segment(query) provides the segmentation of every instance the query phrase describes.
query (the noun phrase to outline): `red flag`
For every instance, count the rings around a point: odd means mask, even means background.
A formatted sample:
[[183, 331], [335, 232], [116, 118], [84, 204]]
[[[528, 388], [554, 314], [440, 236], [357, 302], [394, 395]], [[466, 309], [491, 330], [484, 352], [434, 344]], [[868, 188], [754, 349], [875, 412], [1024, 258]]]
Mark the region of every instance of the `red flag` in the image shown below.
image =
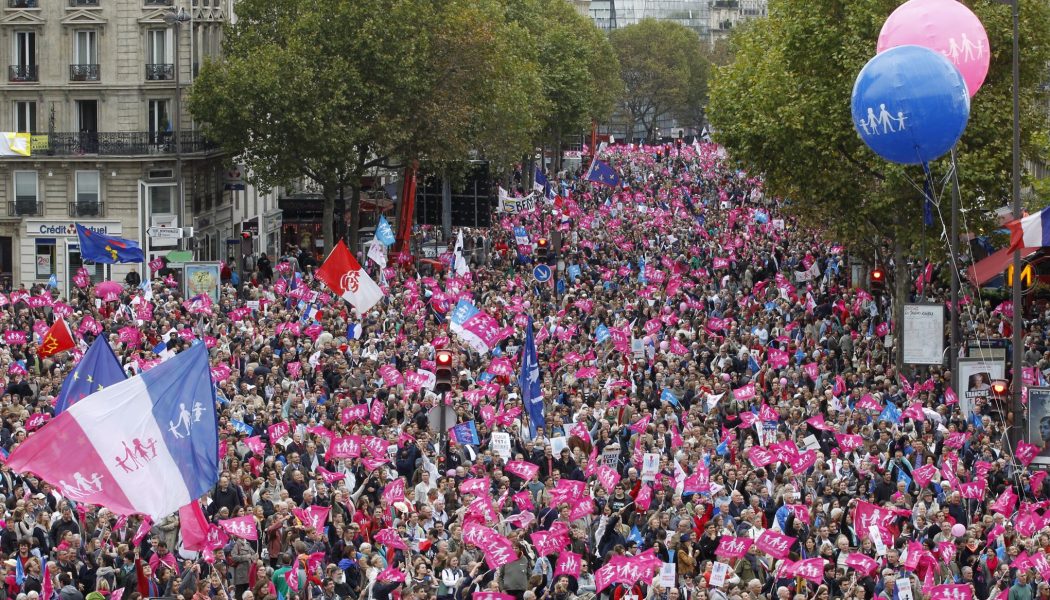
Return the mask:
[[362, 315], [383, 298], [383, 292], [362, 268], [344, 242], [340, 241], [322, 265], [317, 271], [317, 276], [342, 298], [354, 306], [358, 315]]
[[45, 358], [75, 348], [76, 345], [71, 332], [64, 320], [60, 318], [52, 325], [45, 335], [37, 351], [39, 358]]

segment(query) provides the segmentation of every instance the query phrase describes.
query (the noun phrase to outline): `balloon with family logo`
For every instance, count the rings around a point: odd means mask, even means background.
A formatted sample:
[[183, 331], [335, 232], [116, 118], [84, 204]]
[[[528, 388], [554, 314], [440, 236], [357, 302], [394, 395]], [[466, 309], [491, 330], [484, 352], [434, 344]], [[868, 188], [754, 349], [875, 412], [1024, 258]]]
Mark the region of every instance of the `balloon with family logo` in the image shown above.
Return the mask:
[[967, 125], [970, 109], [970, 99], [983, 84], [990, 62], [990, 46], [984, 26], [971, 10], [955, 0], [910, 0], [893, 11], [882, 27], [877, 46], [878, 54], [867, 63], [858, 76], [852, 93], [851, 104], [854, 127], [866, 145], [886, 160], [902, 164], [924, 164], [943, 156], [957, 143]]
[[967, 6], [956, 0], [910, 0], [896, 9], [885, 22], [878, 38], [877, 52], [881, 53], [891, 48], [903, 45], [916, 45], [925, 47], [940, 53], [949, 59], [961, 73], [966, 82], [969, 96], [973, 97], [983, 84], [989, 69], [991, 53], [987, 34], [980, 20]]

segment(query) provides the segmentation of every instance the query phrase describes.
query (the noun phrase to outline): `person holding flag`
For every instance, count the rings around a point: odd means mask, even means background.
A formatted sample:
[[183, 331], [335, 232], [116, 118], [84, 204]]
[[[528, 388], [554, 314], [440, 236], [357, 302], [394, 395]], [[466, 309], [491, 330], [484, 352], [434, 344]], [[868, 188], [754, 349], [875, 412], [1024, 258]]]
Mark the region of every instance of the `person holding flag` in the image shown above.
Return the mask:
[[527, 321], [525, 340], [522, 351], [521, 362], [521, 369], [518, 380], [518, 384], [521, 392], [522, 402], [528, 412], [530, 436], [534, 437], [538, 429], [546, 426], [544, 403], [540, 380], [540, 370], [534, 336], [532, 320], [530, 316]]

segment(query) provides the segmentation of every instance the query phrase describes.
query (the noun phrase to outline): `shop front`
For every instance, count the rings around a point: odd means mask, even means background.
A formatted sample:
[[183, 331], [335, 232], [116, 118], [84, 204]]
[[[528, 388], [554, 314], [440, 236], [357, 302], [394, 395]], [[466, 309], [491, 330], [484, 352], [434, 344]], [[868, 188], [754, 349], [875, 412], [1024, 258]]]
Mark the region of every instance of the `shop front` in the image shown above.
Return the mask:
[[[60, 290], [64, 295], [74, 288], [72, 279], [82, 265], [86, 267], [93, 283], [117, 278], [121, 279], [133, 268], [137, 268], [142, 265], [110, 265], [85, 262], [81, 259], [79, 242], [73, 221], [42, 219], [26, 219], [24, 234], [18, 241], [19, 278], [14, 287], [21, 283], [27, 286], [48, 281], [52, 274], [56, 275]], [[120, 221], [104, 220], [78, 220], [77, 223], [102, 234], [116, 236], [125, 236], [123, 225]]]

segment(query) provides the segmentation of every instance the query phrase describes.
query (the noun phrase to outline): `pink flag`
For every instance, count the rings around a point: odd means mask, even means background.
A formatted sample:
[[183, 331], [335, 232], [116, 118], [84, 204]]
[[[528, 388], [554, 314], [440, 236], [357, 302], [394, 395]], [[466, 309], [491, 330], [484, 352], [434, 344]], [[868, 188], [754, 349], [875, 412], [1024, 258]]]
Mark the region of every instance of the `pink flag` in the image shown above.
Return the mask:
[[377, 532], [373, 537], [375, 542], [386, 545], [389, 549], [399, 549], [407, 551], [410, 549], [394, 528], [387, 528]]
[[764, 530], [755, 543], [758, 549], [777, 559], [782, 559], [789, 556], [790, 547], [798, 540], [795, 538], [770, 530]]
[[1002, 514], [1007, 518], [1013, 513], [1013, 509], [1018, 497], [1013, 491], [1011, 487], [1006, 487], [1003, 493], [990, 505], [989, 509], [993, 512]]
[[459, 488], [460, 493], [475, 495], [490, 494], [491, 486], [490, 478], [486, 477], [484, 478], [467, 479], [460, 483]]
[[857, 408], [875, 411], [881, 411], [885, 408], [869, 394], [865, 394], [857, 403]]
[[265, 445], [260, 436], [253, 436], [243, 440], [245, 444], [251, 452], [258, 455], [262, 455], [265, 451]]
[[42, 573], [42, 595], [49, 600], [54, 594], [52, 579], [52, 574], [50, 568], [51, 561], [47, 561], [44, 565]]
[[267, 429], [268, 436], [271, 444], [275, 443], [289, 433], [290, 427], [288, 423], [282, 421], [270, 425]]
[[25, 427], [27, 431], [31, 432], [44, 425], [47, 421], [48, 415], [44, 413], [37, 413], [32, 415], [26, 420]]
[[323, 467], [318, 466], [316, 470], [318, 474], [320, 474], [325, 483], [330, 484], [337, 482], [346, 478], [346, 475], [342, 473], [338, 473], [329, 471]]
[[985, 494], [987, 483], [984, 479], [979, 481], [961, 483], [959, 489], [961, 496], [966, 499], [982, 500]]
[[1025, 466], [1029, 465], [1039, 453], [1040, 449], [1037, 445], [1027, 443], [1022, 440], [1018, 440], [1016, 455], [1020, 463]]
[[[555, 566], [554, 577], [556, 578], [563, 574], [575, 578], [579, 576], [582, 564], [582, 559], [581, 555], [568, 551], [562, 551], [558, 558]], [[477, 594], [473, 594], [474, 598], [476, 599]]]
[[752, 382], [742, 387], [733, 390], [733, 395], [736, 401], [745, 401], [755, 397], [755, 386]]
[[517, 476], [526, 481], [530, 481], [533, 477], [537, 475], [539, 471], [539, 466], [534, 464], [523, 461], [509, 461], [503, 469], [507, 472]]
[[254, 516], [250, 515], [222, 520], [218, 520], [218, 525], [227, 533], [231, 536], [253, 541], [258, 539], [258, 530]]
[[382, 494], [382, 498], [387, 501], [387, 503], [391, 505], [397, 502], [403, 501], [405, 498], [405, 481], [403, 478], [399, 478], [386, 486]]
[[596, 470], [595, 475], [598, 480], [610, 495], [621, 478], [617, 471], [606, 465], [599, 465]]
[[179, 509], [180, 532], [185, 548], [192, 551], [201, 551], [207, 547], [208, 523], [197, 500], [195, 500]]
[[639, 491], [635, 499], [635, 504], [638, 509], [642, 511], [648, 511], [652, 500], [652, 488], [644, 482], [639, 489]]
[[722, 536], [715, 551], [715, 555], [719, 557], [730, 558], [739, 558], [745, 556], [748, 551], [755, 541], [750, 538], [740, 537]]
[[912, 473], [913, 479], [917, 485], [921, 488], [925, 487], [932, 479], [938, 470], [936, 465], [932, 464], [928, 464], [921, 467], [914, 469]]
[[804, 372], [810, 379], [814, 381], [818, 378], [819, 374], [819, 366], [815, 363], [807, 363], [802, 366]]
[[861, 435], [849, 434], [835, 434], [836, 442], [843, 451], [848, 452], [862, 447], [864, 443], [864, 439]]
[[973, 597], [973, 591], [970, 585], [963, 584], [942, 585], [933, 586], [930, 592], [930, 600], [971, 600]]
[[142, 520], [132, 540], [133, 544], [137, 546], [149, 533], [153, 525], [153, 521], [150, 517], [146, 516]]
[[284, 573], [284, 579], [290, 590], [294, 590], [298, 593], [299, 587], [298, 568], [297, 561], [289, 570]]
[[559, 552], [565, 548], [568, 544], [569, 540], [567, 535], [557, 534], [550, 531], [535, 531], [530, 536], [538, 555], [545, 556]]
[[861, 553], [851, 553], [846, 556], [845, 566], [855, 569], [862, 574], [866, 576], [870, 575], [877, 569], [878, 565], [877, 561]]
[[819, 584], [823, 582], [823, 571], [827, 560], [823, 558], [811, 558], [813, 559], [802, 560], [795, 563], [792, 569], [794, 576], [801, 577], [814, 583]]
[[957, 404], [959, 400], [957, 395], [955, 391], [949, 386], [944, 390], [944, 405], [950, 405]]

